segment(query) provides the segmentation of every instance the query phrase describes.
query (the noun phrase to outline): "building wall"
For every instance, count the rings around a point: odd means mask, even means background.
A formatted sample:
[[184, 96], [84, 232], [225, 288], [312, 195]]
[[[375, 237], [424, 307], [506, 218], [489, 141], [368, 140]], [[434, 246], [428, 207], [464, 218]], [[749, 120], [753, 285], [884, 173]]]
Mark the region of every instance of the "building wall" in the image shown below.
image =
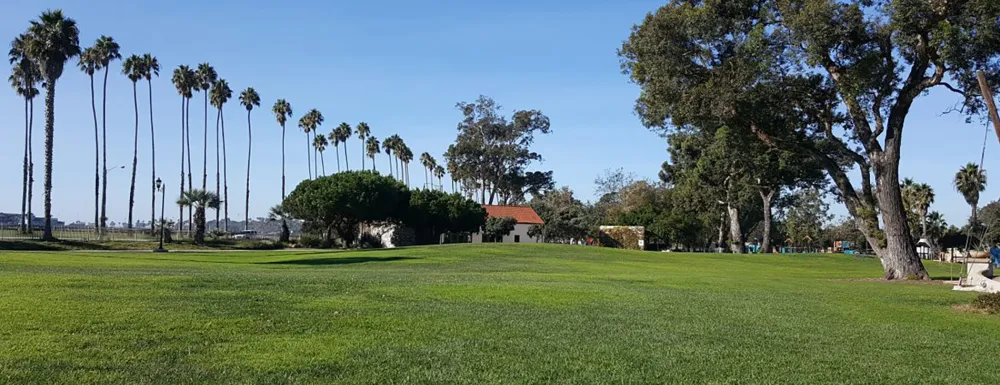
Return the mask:
[[[503, 237], [503, 243], [515, 243], [515, 239], [519, 239], [519, 243], [538, 243], [542, 241], [528, 235], [528, 231], [533, 226], [529, 224], [515, 224], [514, 230], [509, 234]], [[474, 233], [472, 236], [472, 243], [483, 243], [482, 239], [483, 237], [481, 233]]]

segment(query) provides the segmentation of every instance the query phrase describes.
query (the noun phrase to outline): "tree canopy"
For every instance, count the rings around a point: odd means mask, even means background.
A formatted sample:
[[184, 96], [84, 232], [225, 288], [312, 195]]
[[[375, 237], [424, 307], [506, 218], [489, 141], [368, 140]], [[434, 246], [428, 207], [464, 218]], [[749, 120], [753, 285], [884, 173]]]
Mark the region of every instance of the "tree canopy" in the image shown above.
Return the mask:
[[410, 195], [409, 208], [404, 222], [415, 231], [417, 244], [437, 244], [441, 235], [445, 233], [470, 233], [478, 231], [484, 224], [486, 217], [486, 211], [481, 205], [458, 194], [449, 194], [436, 190], [421, 189], [412, 191]]

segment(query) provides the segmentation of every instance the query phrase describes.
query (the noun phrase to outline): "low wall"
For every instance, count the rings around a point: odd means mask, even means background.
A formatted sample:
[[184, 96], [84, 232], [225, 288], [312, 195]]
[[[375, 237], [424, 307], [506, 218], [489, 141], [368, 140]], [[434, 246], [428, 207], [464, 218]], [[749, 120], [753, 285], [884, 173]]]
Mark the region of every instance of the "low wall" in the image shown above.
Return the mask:
[[1000, 292], [1000, 281], [994, 280], [993, 268], [989, 262], [972, 262], [967, 265], [967, 277], [965, 285], [955, 287], [954, 290], [967, 291], [972, 291], [990, 293], [995, 293]]

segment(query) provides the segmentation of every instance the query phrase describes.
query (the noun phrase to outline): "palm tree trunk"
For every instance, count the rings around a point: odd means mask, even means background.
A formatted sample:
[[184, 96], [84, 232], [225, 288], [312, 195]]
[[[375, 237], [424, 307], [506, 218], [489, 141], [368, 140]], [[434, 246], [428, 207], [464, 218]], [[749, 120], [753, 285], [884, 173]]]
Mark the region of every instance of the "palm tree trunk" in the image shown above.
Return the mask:
[[[193, 164], [191, 156], [191, 145], [190, 138], [191, 140], [190, 123], [190, 108], [191, 102], [190, 98], [187, 98], [185, 121], [185, 125], [186, 139], [185, 137], [187, 154], [187, 177], [188, 185], [191, 190], [194, 190], [194, 187], [192, 174]], [[193, 209], [188, 209], [188, 222], [189, 220], [188, 231], [189, 235], [191, 234], [193, 223]]]
[[310, 157], [310, 154], [311, 146], [309, 142], [309, 135], [310, 134], [306, 133], [307, 143], [307, 167], [309, 175], [309, 179], [313, 179], [312, 166], [312, 161]]
[[208, 90], [203, 90], [204, 96], [204, 118], [203, 159], [203, 177], [202, 190], [207, 190], [207, 134], [208, 94]]
[[223, 214], [224, 218], [224, 231], [229, 232], [229, 226], [228, 205], [229, 201], [228, 196], [228, 179], [227, 158], [225, 134], [224, 115], [220, 118], [221, 122], [222, 146], [223, 183], [223, 187], [224, 201], [223, 200], [224, 210]]
[[[317, 163], [318, 161], [318, 153], [317, 149], [313, 146], [313, 166], [314, 172], [318, 178], [319, 175], [319, 168]], [[311, 131], [313, 135], [312, 137], [313, 141], [314, 144], [315, 142], [316, 135], [315, 130], [315, 129]], [[325, 166], [324, 168], [324, 176], [325, 174]]]
[[426, 167], [425, 168], [424, 170], [425, 174], [425, 188], [430, 185], [428, 177], [428, 171]]
[[[186, 98], [182, 96], [181, 121], [181, 132], [180, 145], [181, 149], [180, 156], [180, 196], [183, 196], [185, 191], [184, 168], [184, 153], [185, 145], [184, 147], [185, 131], [184, 127], [185, 113], [185, 108]], [[178, 234], [184, 231], [184, 206], [179, 204], [178, 230]]]
[[[217, 196], [221, 196], [221, 187], [220, 183], [221, 179], [220, 170], [221, 170], [220, 151], [220, 122], [222, 118], [222, 108], [220, 107], [217, 112], [216, 139], [215, 137], [216, 149], [215, 153], [216, 157], [216, 190], [215, 192]], [[220, 214], [221, 210], [218, 206], [213, 209], [216, 211], [215, 220], [215, 229], [217, 230], [221, 227], [220, 220]]]
[[373, 172], [377, 171], [376, 168], [376, 164], [375, 157], [374, 154], [371, 158], [373, 166], [372, 170]]
[[96, 111], [96, 100], [93, 74], [90, 74], [90, 83], [92, 103], [92, 112], [94, 124], [95, 159], [95, 171], [94, 224], [96, 230], [99, 234], [101, 225], [100, 216], [100, 154], [99, 129]]
[[345, 167], [347, 171], [350, 171], [349, 164], [348, 151], [348, 147], [346, 144], [346, 140], [345, 143]]
[[365, 148], [365, 143], [363, 137], [361, 140], [361, 152], [360, 152], [362, 155], [362, 171], [366, 170], [365, 159], [365, 152], [364, 154]]
[[49, 241], [56, 240], [53, 236], [51, 218], [52, 165], [53, 159], [54, 133], [54, 113], [55, 91], [55, 79], [46, 79], [46, 94], [45, 139], [44, 191], [43, 195], [44, 209], [44, 226], [42, 240]]
[[[286, 133], [285, 124], [282, 124], [282, 139], [281, 143], [282, 163], [282, 204], [286, 198], [286, 182], [285, 159], [285, 135]], [[281, 232], [279, 236], [279, 242], [288, 242], [290, 236], [286, 218], [282, 213], [282, 223]]]
[[156, 213], [156, 178], [157, 180], [156, 171], [155, 138], [155, 134], [153, 120], [151, 77], [148, 81], [149, 102], [151, 145], [151, 222], [150, 220], [151, 227], [151, 231], [155, 231]]
[[33, 163], [33, 125], [34, 99], [32, 98], [29, 104], [30, 104], [28, 137], [28, 175], [27, 210], [27, 231], [29, 234], [33, 233], [33, 207], [32, 203], [33, 199], [33, 184], [34, 180]]
[[252, 149], [252, 132], [250, 114], [250, 110], [248, 110], [247, 121], [248, 119], [248, 151], [247, 166], [246, 187], [245, 210], [245, 223], [244, 230], [249, 230], [249, 210], [250, 188], [251, 157]]
[[335, 148], [337, 163], [337, 167], [338, 173], [341, 172], [341, 168], [339, 160], [339, 140], [335, 146]]
[[25, 113], [24, 117], [25, 121], [24, 144], [23, 169], [22, 186], [21, 218], [19, 224], [19, 233], [26, 233], [26, 210], [28, 181], [28, 161], [29, 139], [29, 99], [25, 97]]
[[134, 141], [134, 146], [132, 167], [130, 188], [128, 217], [127, 226], [128, 230], [133, 228], [133, 211], [135, 199], [135, 185], [137, 169], [138, 138], [139, 130], [139, 123], [137, 99], [137, 82], [133, 81], [133, 94], [135, 118]]
[[196, 212], [194, 219], [196, 223], [196, 230], [194, 235], [194, 239], [195, 243], [200, 245], [204, 243], [205, 227], [205, 209], [202, 205], [201, 207], [195, 207], [190, 210]]
[[109, 67], [105, 67], [105, 74], [103, 82], [102, 99], [102, 161], [103, 169], [102, 173], [101, 204], [101, 237], [106, 229], [107, 215], [106, 209], [107, 207], [107, 175], [108, 171], [107, 166], [107, 154], [106, 131], [106, 113], [107, 99], [106, 95], [107, 89], [107, 82], [109, 71]]
[[324, 151], [319, 151], [319, 155], [321, 163], [322, 170], [322, 174], [325, 178], [326, 175], [325, 170], [325, 160]]

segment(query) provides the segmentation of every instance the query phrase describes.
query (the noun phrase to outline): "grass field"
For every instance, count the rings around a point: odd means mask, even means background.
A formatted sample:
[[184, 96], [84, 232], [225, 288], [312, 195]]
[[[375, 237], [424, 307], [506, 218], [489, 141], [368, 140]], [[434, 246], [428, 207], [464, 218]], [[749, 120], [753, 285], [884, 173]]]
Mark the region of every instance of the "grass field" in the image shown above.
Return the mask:
[[[951, 305], [969, 303], [973, 294], [952, 292], [946, 285], [859, 281], [880, 276], [879, 261], [841, 256], [734, 256], [631, 252], [581, 247], [540, 245], [480, 246], [462, 245], [354, 252], [261, 251], [257, 252], [137, 254], [102, 252], [0, 252], [0, 384], [646, 384], [681, 383], [734, 384], [990, 384], [999, 381], [995, 343], [1000, 337], [1000, 317], [953, 311]], [[931, 262], [928, 267], [936, 278], [947, 278], [949, 269]]]

